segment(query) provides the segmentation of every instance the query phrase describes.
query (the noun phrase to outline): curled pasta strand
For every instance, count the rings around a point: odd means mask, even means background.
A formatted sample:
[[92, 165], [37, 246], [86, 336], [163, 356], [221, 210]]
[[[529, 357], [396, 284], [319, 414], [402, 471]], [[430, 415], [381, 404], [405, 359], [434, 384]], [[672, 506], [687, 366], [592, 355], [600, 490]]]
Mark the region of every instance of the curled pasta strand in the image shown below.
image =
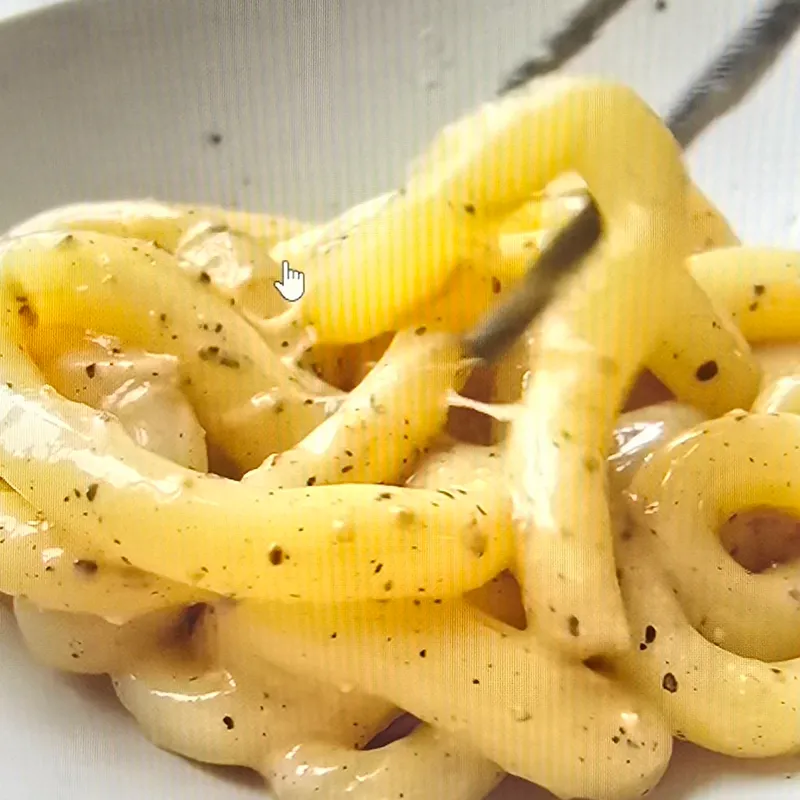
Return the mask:
[[[155, 610], [216, 599], [214, 595], [189, 586], [172, 582], [123, 564], [119, 567], [102, 564], [85, 553], [82, 559], [72, 552], [62, 532], [4, 482], [0, 484], [0, 591], [26, 598], [42, 609], [92, 615], [119, 624]], [[119, 413], [118, 418], [130, 436], [144, 432], [144, 447], [165, 457], [174, 456], [187, 468], [205, 467], [205, 445], [199, 428], [190, 410], [183, 419], [180, 414], [187, 411], [182, 395], [168, 392], [136, 394], [136, 387], [144, 389], [144, 384], [135, 384], [131, 389], [135, 401], [125, 403], [128, 393], [120, 393], [118, 385], [125, 376], [145, 373], [152, 377], [152, 368], [157, 367], [161, 387], [171, 385], [171, 375], [164, 376], [164, 359], [153, 363], [153, 357], [146, 354], [132, 355], [117, 348], [112, 360], [98, 368], [96, 352], [90, 352], [82, 364], [69, 363], [56, 369], [58, 385], [64, 393], [95, 406], [109, 406]], [[147, 422], [165, 418], [174, 428], [163, 435], [154, 435]], [[130, 378], [123, 386], [134, 383]]]
[[[665, 330], [646, 360], [647, 366], [684, 402], [703, 409], [709, 416], [715, 416], [737, 407], [749, 407], [759, 386], [760, 371], [743, 336], [725, 312], [725, 308], [717, 309], [714, 296], [709, 297], [695, 281], [687, 281], [681, 304], [681, 324]], [[540, 248], [543, 235], [539, 233], [513, 236], [502, 236], [500, 240], [502, 268], [510, 285], [521, 278]], [[716, 213], [694, 211], [693, 220], [699, 215], [705, 228], [698, 222], [697, 240], [707, 247], [729, 245], [732, 239], [725, 234], [726, 222]]]
[[175, 254], [178, 266], [196, 280], [208, 280], [208, 285], [246, 316], [259, 319], [267, 319], [278, 315], [286, 309], [287, 303], [274, 288], [274, 283], [282, 278], [282, 265], [269, 256], [264, 241], [224, 226], [208, 225], [197, 230], [180, 242]]
[[[116, 674], [114, 684], [117, 694], [151, 739], [162, 748], [206, 762], [250, 766], [264, 774], [279, 799], [285, 800], [320, 790], [325, 797], [337, 797], [345, 788], [356, 798], [361, 791], [365, 797], [385, 796], [390, 789], [411, 799], [424, 797], [432, 785], [442, 787], [453, 800], [480, 800], [496, 785], [503, 773], [458, 741], [426, 726], [386, 748], [365, 752], [358, 751], [383, 726], [395, 711], [384, 701], [312, 681], [298, 682], [296, 676], [262, 663], [250, 674], [214, 668], [202, 663], [160, 660]], [[250, 660], [244, 647], [232, 656]]]
[[149, 450], [198, 472], [207, 472], [209, 468], [205, 433], [181, 388], [178, 360], [172, 356], [123, 347], [121, 342], [113, 336], [91, 335], [84, 331], [60, 328], [43, 332], [38, 328], [36, 338], [26, 342], [28, 353], [39, 367], [50, 385], [63, 396], [115, 415], [132, 438]]
[[312, 228], [310, 224], [278, 216], [237, 211], [217, 207], [170, 204], [154, 200], [125, 200], [119, 201], [70, 204], [43, 212], [13, 227], [8, 234], [15, 237], [46, 231], [90, 231], [125, 238], [129, 238], [152, 242], [162, 249], [175, 253], [187, 239], [210, 227], [224, 227], [256, 239], [262, 247], [267, 248]]
[[[703, 286], [691, 279], [686, 281], [680, 302], [680, 322], [662, 330], [647, 364], [650, 370], [682, 401], [703, 410], [709, 417], [719, 416], [734, 408], [749, 407], [757, 395], [761, 378], [760, 370], [743, 335], [724, 313], [718, 313], [713, 294], [709, 295]], [[706, 258], [705, 254], [694, 258]]]
[[[585, 182], [575, 173], [564, 175], [524, 205], [504, 219], [500, 226], [501, 237], [508, 234], [525, 234], [537, 232], [539, 236], [552, 234], [552, 230], [564, 225], [585, 206], [587, 197]], [[693, 252], [703, 252], [708, 250], [739, 245], [739, 240], [725, 217], [712, 201], [691, 181], [687, 199]]]
[[501, 222], [499, 230], [502, 238], [539, 231], [551, 231], [564, 225], [577, 213], [585, 207], [588, 197], [583, 181], [576, 175], [564, 175], [544, 190], [537, 193], [529, 200], [511, 213]]
[[[180, 468], [136, 446], [116, 421], [66, 400], [44, 387], [32, 364], [23, 360], [6, 326], [0, 332], [0, 352], [6, 384], [0, 386], [0, 452], [5, 480], [67, 533], [65, 540], [81, 558], [84, 550], [114, 565], [128, 565], [220, 594], [266, 599], [299, 599], [323, 602], [416, 595], [449, 596], [477, 587], [508, 566], [510, 559], [510, 511], [504, 497], [474, 505], [469, 495], [443, 495], [438, 492], [370, 485], [326, 486], [261, 493], [233, 481]], [[129, 524], [133, 517], [140, 523], [133, 531]]]
[[211, 207], [169, 204], [153, 200], [127, 200], [121, 201], [74, 204], [46, 211], [12, 228], [9, 236], [20, 237], [43, 232], [92, 232], [120, 238], [145, 241], [176, 256], [180, 267], [195, 278], [201, 276], [227, 300], [234, 300], [241, 311], [256, 319], [266, 319], [286, 309], [286, 304], [273, 288], [273, 282], [281, 278], [281, 259], [269, 256], [273, 246], [280, 256], [285, 250], [287, 258], [292, 253], [281, 245], [286, 240], [307, 240], [323, 228], [282, 217]]
[[742, 758], [759, 758], [798, 753], [800, 749], [800, 659], [770, 663], [729, 653], [706, 640], [686, 618], [668, 580], [659, 567], [645, 528], [626, 533], [618, 544], [621, 582], [631, 626], [640, 642], [638, 647], [613, 658], [614, 669], [631, 687], [651, 700], [667, 718], [675, 736], [719, 753]]
[[[367, 340], [384, 332], [398, 329], [414, 308], [440, 293], [455, 267], [462, 261], [469, 261], [482, 245], [484, 231], [477, 227], [473, 230], [438, 196], [414, 197], [407, 194], [393, 197], [366, 225], [357, 228], [329, 249], [316, 251], [310, 268], [317, 279], [311, 282], [302, 298], [283, 318], [279, 317], [267, 329], [276, 326], [310, 328], [316, 341], [343, 344]], [[398, 276], [398, 265], [416, 265], [408, 274]]]
[[800, 564], [788, 564], [757, 574], [750, 573], [729, 555], [718, 536], [718, 529], [734, 512], [763, 507], [781, 509], [800, 514], [800, 491], [793, 477], [800, 472], [800, 418], [791, 414], [770, 415], [735, 413], [692, 428], [658, 453], [640, 469], [631, 486], [636, 521], [650, 534], [682, 608], [690, 622], [711, 641], [742, 656], [770, 661], [800, 657]]
[[690, 226], [692, 231], [694, 244], [693, 251], [697, 253], [727, 247], [738, 246], [740, 241], [725, 217], [716, 205], [693, 182], [691, 186], [688, 200], [690, 212]]
[[[608, 226], [606, 239], [588, 260], [578, 281], [544, 315], [538, 330], [536, 361], [524, 398], [527, 411], [512, 423], [510, 468], [520, 535], [520, 564], [526, 607], [542, 634], [564, 651], [580, 657], [626, 649], [630, 638], [616, 581], [603, 462], [618, 411], [635, 376], [668, 323], [671, 308], [680, 305], [690, 279], [680, 265], [690, 246], [685, 231], [685, 175], [677, 146], [658, 118], [629, 90], [603, 81], [576, 82], [552, 81], [539, 93], [513, 98], [478, 159], [451, 179], [451, 191], [485, 209], [568, 170], [578, 171], [585, 180]], [[537, 149], [533, 143], [554, 140], [559, 144]], [[642, 142], [639, 152], [621, 143]], [[553, 125], [570, 129], [553, 137]], [[651, 165], [660, 164], [656, 181]], [[620, 324], [607, 325], [610, 316]]]
[[338, 242], [344, 240], [355, 230], [376, 216], [384, 207], [395, 199], [397, 193], [389, 192], [370, 199], [350, 208], [332, 220], [326, 223], [307, 228], [275, 244], [270, 253], [273, 259], [279, 263], [283, 260], [288, 260], [300, 270], [314, 269], [314, 258], [316, 254], [325, 252], [335, 247]]
[[339, 483], [389, 483], [396, 481], [440, 430], [446, 421], [448, 391], [461, 387], [469, 372], [454, 338], [443, 334], [430, 334], [424, 327], [397, 335], [387, 351], [361, 384], [349, 394], [337, 411], [293, 448], [270, 459], [263, 465], [244, 477], [244, 482], [261, 490]]
[[[262, 750], [267, 747], [276, 720], [270, 712], [260, 710], [265, 704], [263, 698], [252, 694], [224, 668], [210, 669], [207, 664], [183, 663], [175, 658], [170, 670], [143, 662], [121, 665], [112, 678], [114, 689], [121, 703], [134, 718], [148, 740], [161, 749], [206, 763], [233, 766], [250, 766], [256, 763]], [[265, 692], [270, 683], [265, 681]]]
[[69, 548], [62, 531], [42, 518], [32, 506], [3, 482], [0, 486], [0, 592], [25, 597], [43, 609], [92, 615], [120, 623], [155, 610], [215, 599], [211, 593], [180, 583], [176, 583], [125, 565], [111, 566], [85, 556], [80, 558]]
[[[279, 243], [270, 251], [270, 256], [275, 263], [289, 262], [293, 268], [304, 271], [307, 292], [317, 280], [330, 252], [335, 250], [352, 235], [371, 221], [386, 206], [396, 200], [396, 193], [385, 193], [349, 209], [331, 221], [301, 232], [297, 235]], [[309, 337], [307, 330], [293, 310], [289, 309], [284, 313], [268, 319], [246, 314], [267, 343], [277, 351], [282, 352], [287, 362], [308, 365], [321, 360], [324, 368], [332, 353], [341, 353], [341, 343], [324, 342], [322, 346], [317, 345], [317, 336]], [[374, 337], [365, 337], [364, 341]]]
[[755, 413], [774, 413], [778, 412], [800, 414], [800, 374], [796, 375], [786, 375], [765, 386], [755, 401], [751, 410]]
[[[524, 243], [511, 243], [509, 252], [499, 248], [491, 238], [476, 244], [468, 259], [463, 259], [457, 264], [436, 295], [420, 306], [416, 306], [396, 322], [398, 328], [419, 331], [446, 332], [452, 335], [464, 333], [475, 325], [497, 302], [503, 294], [520, 280], [525, 271], [521, 269], [521, 246], [528, 257], [532, 254], [528, 245], [537, 238], [532, 234], [525, 237]], [[274, 348], [280, 339], [280, 349], [300, 352], [297, 363], [318, 373], [318, 366], [324, 374], [331, 372], [330, 359], [341, 361], [369, 344], [339, 346], [328, 344], [313, 344], [304, 352], [309, 340], [307, 334], [290, 315], [256, 324]], [[385, 334], [368, 341], [380, 342]]]
[[664, 402], [621, 414], [616, 424], [614, 432], [614, 446], [608, 458], [610, 488], [612, 493], [618, 493], [627, 489], [631, 481], [641, 466], [651, 460], [656, 452], [675, 438], [689, 429], [705, 421], [706, 417], [701, 412], [690, 406], [675, 402]]
[[753, 343], [796, 339], [800, 337], [800, 252], [778, 249], [741, 246], [719, 249], [693, 256], [688, 262], [690, 272], [702, 288], [720, 308], [726, 311], [748, 342]]
[[[247, 641], [254, 659], [265, 658], [297, 674], [322, 675], [386, 699], [432, 725], [456, 735], [506, 771], [543, 786], [561, 797], [634, 798], [656, 783], [667, 766], [672, 742], [663, 719], [621, 686], [578, 663], [566, 662], [529, 635], [488, 619], [462, 602], [437, 604], [419, 601], [384, 604], [374, 603], [322, 606], [242, 603], [220, 612], [219, 649], [224, 653], [228, 639]], [[431, 693], [428, 687], [446, 679], [453, 688], [452, 693]], [[599, 760], [611, 767], [601, 772], [594, 767]], [[523, 695], [518, 686], [530, 687]]]
[[150, 739], [159, 747], [203, 762], [251, 767], [268, 777], [273, 752], [286, 752], [291, 745], [300, 741], [323, 742], [330, 747], [362, 747], [396, 715], [397, 711], [388, 702], [353, 691], [343, 691], [331, 685], [312, 679], [298, 681], [296, 676], [265, 663], [259, 664], [257, 672], [226, 668], [203, 656], [187, 659], [173, 656], [125, 665], [113, 676], [114, 688], [122, 703], [135, 718]]
[[476, 445], [455, 441], [440, 449], [430, 452], [422, 461], [408, 481], [408, 485], [413, 486], [431, 488], [451, 486], [486, 486], [489, 492], [495, 493], [502, 490], [502, 465], [503, 451], [499, 448]]
[[270, 452], [291, 446], [326, 417], [325, 403], [313, 391], [320, 386], [298, 370], [291, 372], [239, 315], [200, 281], [190, 281], [175, 268], [172, 257], [149, 245], [94, 233], [34, 234], [7, 242], [0, 257], [0, 277], [5, 299], [5, 328], [20, 340], [36, 334], [37, 320], [115, 334], [127, 343], [174, 355], [179, 359], [183, 389], [212, 440], [231, 450], [230, 455], [244, 468], [258, 466]]
[[552, 235], [552, 230], [538, 230], [501, 234], [499, 238], [500, 260], [499, 271], [505, 283], [512, 284], [522, 279], [528, 270], [535, 264], [535, 260], [546, 243], [548, 236]]
[[304, 800], [317, 791], [321, 797], [347, 797], [356, 800], [373, 800], [377, 798], [401, 797], [405, 800], [427, 800], [432, 796], [445, 797], [449, 800], [483, 800], [502, 779], [503, 773], [496, 766], [468, 748], [458, 739], [424, 724], [401, 739], [378, 749], [359, 751], [322, 743], [304, 744], [293, 747], [280, 758], [272, 761], [267, 776], [277, 800]]
[[800, 374], [800, 347], [797, 342], [776, 341], [759, 344], [753, 349], [762, 371], [762, 392], [781, 378]]
[[236, 232], [250, 237], [266, 248], [275, 246], [279, 243], [314, 228], [315, 223], [284, 216], [260, 212], [245, 211], [227, 208], [179, 204], [177, 208], [188, 216], [194, 211], [195, 215], [221, 216], [223, 225]]
[[[452, 491], [467, 490], [473, 495], [500, 496], [508, 494], [502, 480], [502, 463], [503, 451], [498, 448], [453, 441], [443, 443], [423, 457], [416, 470], [407, 481], [408, 486]], [[525, 611], [520, 602], [519, 585], [509, 572], [498, 575], [479, 588], [464, 595], [464, 600], [487, 615], [521, 631], [526, 627]]]
[[[418, 287], [413, 297], [402, 301], [398, 309], [392, 312], [390, 323], [369, 340], [385, 332], [423, 326], [431, 330], [462, 333], [475, 325], [497, 301], [501, 292], [520, 280], [517, 253], [502, 253], [494, 236], [477, 228], [468, 236], [468, 243], [459, 247], [457, 258], [435, 285]], [[252, 321], [267, 342], [301, 364], [307, 364], [316, 358], [311, 354], [333, 349], [340, 352], [343, 345], [366, 340], [359, 337], [340, 339], [320, 339], [317, 331], [311, 331], [296, 308], [272, 319]], [[321, 243], [311, 238], [311, 245], [302, 245], [299, 250], [305, 254], [309, 271], [306, 282], [306, 297], [317, 292], [319, 282], [328, 281], [328, 274], [318, 262], [332, 258], [350, 237], [371, 237], [382, 208], [392, 209], [394, 205], [383, 200], [376, 209], [376, 201], [370, 201], [369, 216], [345, 223], [334, 223], [335, 227], [325, 232]], [[291, 262], [304, 265], [301, 258]], [[283, 250], [287, 250], [293, 245], [290, 241]]]
[[170, 609], [140, 617], [123, 625], [117, 625], [90, 614], [80, 614], [42, 609], [23, 597], [15, 597], [14, 602], [15, 617], [27, 647], [40, 662], [59, 670], [84, 674], [106, 674], [122, 668], [126, 665], [153, 657], [159, 648], [167, 644], [169, 633], [176, 628], [182, 612]]
[[408, 316], [397, 323], [402, 327], [416, 328], [422, 325], [434, 330], [445, 330], [454, 334], [463, 334], [478, 323], [496, 304], [505, 291], [513, 288], [520, 279], [513, 269], [515, 265], [508, 260], [515, 258], [491, 245], [477, 249], [469, 261], [465, 260], [455, 267], [438, 294], [423, 306], [412, 309]]

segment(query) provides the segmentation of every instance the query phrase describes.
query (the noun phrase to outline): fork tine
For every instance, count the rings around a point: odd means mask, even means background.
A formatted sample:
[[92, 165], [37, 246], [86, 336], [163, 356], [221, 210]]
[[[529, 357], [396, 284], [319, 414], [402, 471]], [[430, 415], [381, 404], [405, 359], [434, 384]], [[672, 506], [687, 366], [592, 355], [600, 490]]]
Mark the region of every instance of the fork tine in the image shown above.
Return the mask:
[[575, 221], [561, 231], [542, 252], [536, 262], [535, 268], [529, 269], [523, 281], [496, 312], [490, 314], [475, 328], [464, 336], [462, 342], [466, 353], [471, 357], [490, 362], [500, 357], [547, 307], [554, 298], [562, 282], [569, 276], [575, 273], [587, 254], [586, 242], [591, 242], [590, 250], [598, 242], [602, 232], [602, 220], [592, 199], [576, 217]]
[[679, 100], [667, 118], [667, 125], [685, 149], [711, 124], [740, 104], [774, 64], [800, 27], [800, 0], [773, 0], [758, 11], [754, 17], [737, 32], [718, 57], [703, 71]]
[[587, 0], [566, 22], [564, 26], [547, 39], [545, 43], [546, 55], [528, 60], [519, 65], [503, 82], [497, 93], [501, 96], [527, 83], [533, 79], [557, 70], [592, 42], [599, 31], [611, 18], [630, 2], [630, 0]]

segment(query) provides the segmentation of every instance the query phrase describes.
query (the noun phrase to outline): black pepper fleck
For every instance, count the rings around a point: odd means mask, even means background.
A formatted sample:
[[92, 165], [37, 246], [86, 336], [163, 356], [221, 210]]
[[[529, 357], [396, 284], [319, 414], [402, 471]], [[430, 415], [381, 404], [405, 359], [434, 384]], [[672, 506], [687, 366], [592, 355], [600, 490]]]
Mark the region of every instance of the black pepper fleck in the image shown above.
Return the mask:
[[207, 346], [199, 349], [198, 354], [199, 358], [204, 361], [207, 361], [212, 359], [219, 355], [219, 347], [215, 346]]
[[21, 305], [18, 311], [20, 317], [23, 321], [26, 324], [30, 327], [36, 327], [38, 324], [38, 316], [34, 310], [26, 303]]
[[76, 570], [87, 575], [95, 574], [98, 570], [98, 564], [92, 560], [78, 559], [74, 561], [73, 565]]
[[580, 624], [579, 620], [576, 616], [572, 615], [568, 619], [568, 627], [570, 635], [577, 638], [580, 634]]
[[695, 374], [697, 380], [701, 382], [706, 382], [711, 380], [718, 375], [719, 369], [716, 361], [711, 360], [706, 362], [705, 362], [698, 367]]
[[662, 688], [667, 691], [671, 693], [677, 692], [678, 688], [678, 683], [673, 673], [669, 672], [664, 675], [662, 682]]

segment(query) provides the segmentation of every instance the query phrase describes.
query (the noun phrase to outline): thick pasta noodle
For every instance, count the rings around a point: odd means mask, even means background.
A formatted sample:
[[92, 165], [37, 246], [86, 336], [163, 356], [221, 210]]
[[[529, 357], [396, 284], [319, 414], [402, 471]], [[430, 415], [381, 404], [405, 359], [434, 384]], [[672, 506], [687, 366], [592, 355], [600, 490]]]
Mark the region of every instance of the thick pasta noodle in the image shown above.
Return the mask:
[[[800, 465], [800, 418], [790, 413], [764, 415], [737, 412], [693, 429], [675, 441], [641, 469], [631, 489], [637, 500], [637, 517], [663, 547], [659, 558], [670, 578], [682, 607], [694, 626], [710, 640], [739, 655], [776, 662], [800, 654], [800, 568], [788, 566], [777, 567], [762, 574], [751, 574], [726, 552], [717, 534], [720, 525], [738, 511], [761, 507], [785, 510], [800, 515], [800, 502], [792, 478]], [[697, 563], [708, 565], [701, 571]]]
[[[742, 246], [718, 209], [687, 176], [680, 149], [661, 121], [630, 89], [607, 80], [543, 80], [448, 127], [413, 165], [405, 185], [319, 225], [223, 209], [143, 201], [82, 204], [48, 211], [13, 228], [0, 244], [0, 592], [11, 597], [21, 636], [35, 657], [58, 670], [111, 675], [116, 694], [155, 745], [195, 760], [258, 770], [277, 800], [320, 798], [481, 800], [509, 773], [539, 784], [561, 798], [631, 800], [653, 789], [669, 765], [674, 736], [733, 757], [800, 754], [800, 567], [788, 559], [761, 572], [736, 561], [737, 552], [765, 550], [754, 526], [733, 549], [722, 531], [732, 516], [769, 510], [800, 517], [795, 475], [800, 469], [800, 253]], [[584, 207], [590, 195], [604, 219], [602, 240], [537, 321], [494, 366], [466, 357], [461, 337], [521, 283], [548, 241]], [[292, 305], [273, 289], [285, 260], [306, 274], [306, 294]], [[383, 745], [372, 741], [410, 716], [416, 726]], [[465, 431], [468, 414], [492, 419]]]

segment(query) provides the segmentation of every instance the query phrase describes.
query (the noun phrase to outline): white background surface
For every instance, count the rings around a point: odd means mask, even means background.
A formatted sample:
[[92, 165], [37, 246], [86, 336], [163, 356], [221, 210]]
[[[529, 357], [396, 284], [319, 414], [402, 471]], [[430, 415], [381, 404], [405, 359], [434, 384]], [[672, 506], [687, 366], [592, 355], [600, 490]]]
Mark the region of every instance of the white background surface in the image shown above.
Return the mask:
[[19, 14], [44, 8], [55, 4], [54, 0], [4, 0], [0, 5], [0, 19], [5, 19]]
[[[317, 1], [229, 3], [225, 0], [110, 0], [98, 6], [57, 8], [51, 15], [17, 20], [0, 33], [0, 225], [5, 226], [50, 205], [76, 200], [152, 194], [169, 199], [214, 201], [320, 217], [397, 184], [407, 162], [442, 124], [493, 93], [504, 74], [535, 51], [544, 33], [579, 2], [451, 0], [331, 0]], [[238, 799], [265, 796], [258, 782], [192, 764], [152, 748], [109, 694], [103, 681], [66, 678], [35, 666], [21, 649], [6, 611], [0, 612], [0, 721], [5, 733], [0, 751], [1, 797], [11, 800], [141, 800]], [[800, 89], [800, 42], [796, 42], [777, 69], [742, 108], [703, 137], [689, 156], [694, 175], [748, 241], [800, 246]], [[627, 80], [661, 112], [753, 6], [746, 0], [670, 0], [667, 12], [655, 13], [651, 0], [637, 0], [569, 67], [572, 72], [602, 72]], [[678, 747], [673, 767], [653, 800], [786, 800], [800, 796], [798, 760], [745, 765]], [[47, 5], [46, 0], [0, 1], [0, 15]], [[221, 132], [224, 141], [215, 148], [207, 140], [209, 131]], [[520, 791], [515, 798], [544, 796]]]

